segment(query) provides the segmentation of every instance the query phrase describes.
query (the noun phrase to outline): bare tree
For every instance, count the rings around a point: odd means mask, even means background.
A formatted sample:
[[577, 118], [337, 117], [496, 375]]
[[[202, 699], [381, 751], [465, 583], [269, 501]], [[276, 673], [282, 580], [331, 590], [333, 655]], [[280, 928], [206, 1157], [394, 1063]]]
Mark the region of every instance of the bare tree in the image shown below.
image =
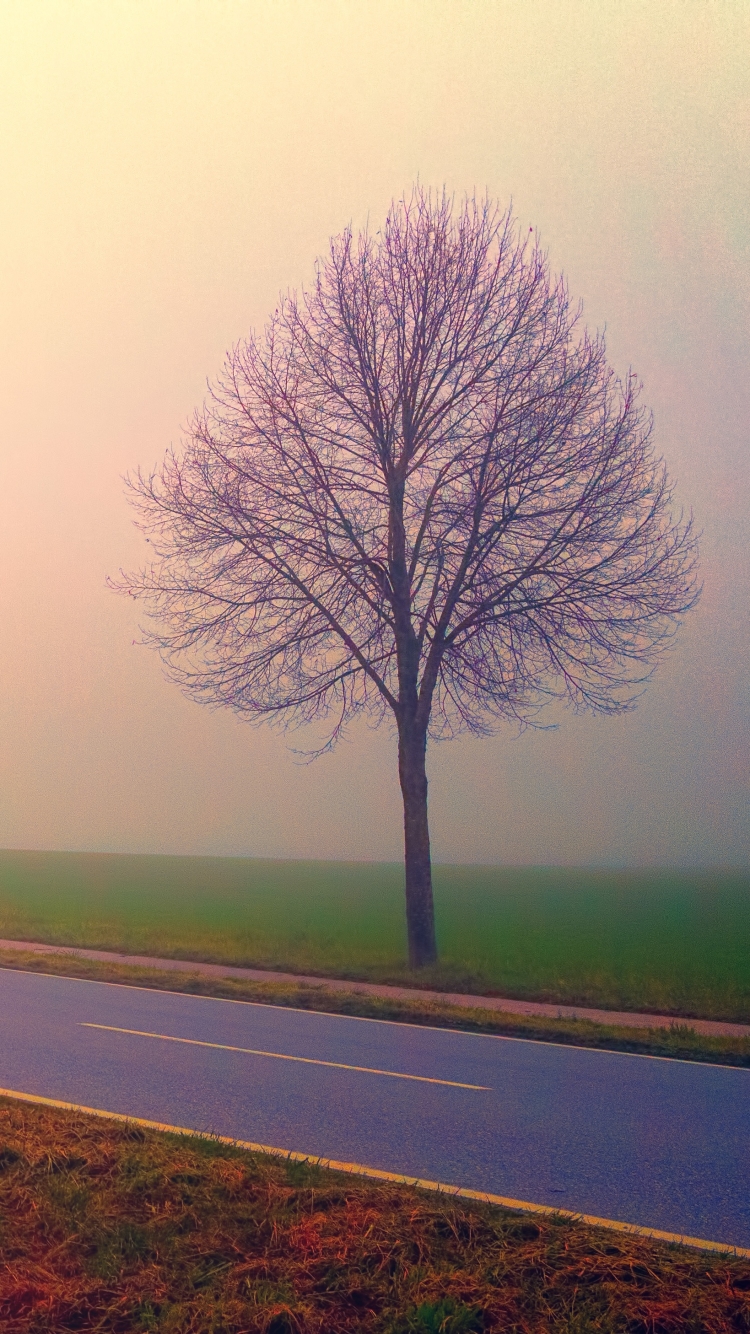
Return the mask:
[[584, 332], [563, 280], [551, 278], [546, 257], [529, 235], [521, 236], [509, 211], [470, 198], [461, 206], [416, 187], [409, 198], [393, 204], [382, 232], [335, 237], [310, 291], [283, 297], [262, 335], [236, 345], [180, 451], [171, 450], [158, 470], [129, 481], [155, 556], [152, 565], [118, 585], [145, 602], [157, 628], [147, 634], [175, 680], [195, 699], [256, 719], [329, 720], [328, 747], [357, 713], [395, 720], [405, 833], [406, 906], [410, 964], [417, 968], [436, 960], [425, 764], [427, 738], [490, 732], [504, 719], [529, 722], [543, 703], [564, 696], [576, 707], [611, 713], [630, 708], [685, 611], [695, 600], [695, 541], [690, 524], [671, 516], [671, 487], [651, 444], [652, 426], [632, 374], [622, 383], [607, 365], [603, 339]]

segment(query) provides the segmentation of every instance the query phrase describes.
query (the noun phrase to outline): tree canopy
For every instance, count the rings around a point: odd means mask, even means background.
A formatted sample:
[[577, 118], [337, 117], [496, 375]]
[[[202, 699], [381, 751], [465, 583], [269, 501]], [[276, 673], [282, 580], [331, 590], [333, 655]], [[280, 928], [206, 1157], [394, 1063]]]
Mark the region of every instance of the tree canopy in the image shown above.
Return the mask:
[[531, 233], [521, 233], [509, 209], [471, 198], [461, 204], [418, 188], [392, 206], [382, 231], [345, 232], [332, 240], [309, 291], [284, 295], [264, 331], [237, 343], [180, 448], [169, 452], [158, 470], [132, 478], [132, 493], [152, 545], [153, 563], [120, 585], [145, 601], [153, 626], [147, 636], [174, 678], [191, 696], [250, 718], [300, 723], [325, 718], [331, 745], [357, 713], [393, 719], [399, 737], [399, 772], [405, 807], [407, 915], [413, 964], [435, 959], [424, 755], [428, 737], [490, 732], [507, 719], [528, 723], [549, 700], [566, 697], [575, 707], [610, 713], [631, 708], [685, 612], [695, 601], [696, 546], [692, 525], [673, 515], [671, 484], [652, 444], [652, 422], [632, 373], [621, 381], [607, 363], [604, 339], [581, 328], [581, 313]]

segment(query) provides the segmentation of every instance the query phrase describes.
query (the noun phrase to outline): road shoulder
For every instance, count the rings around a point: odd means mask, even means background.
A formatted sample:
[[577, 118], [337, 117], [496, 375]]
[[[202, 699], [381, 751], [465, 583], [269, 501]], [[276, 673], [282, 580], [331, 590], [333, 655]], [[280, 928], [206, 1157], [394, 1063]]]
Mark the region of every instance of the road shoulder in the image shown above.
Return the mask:
[[750, 1027], [707, 1021], [676, 1021], [663, 1016], [627, 1015], [641, 1023], [620, 1023], [621, 1015], [501, 1000], [493, 997], [468, 997], [396, 987], [306, 977], [177, 960], [160, 960], [101, 951], [56, 948], [25, 942], [0, 941], [0, 968], [254, 1003], [344, 1015], [357, 1018], [454, 1029], [490, 1035], [715, 1064], [750, 1067]]

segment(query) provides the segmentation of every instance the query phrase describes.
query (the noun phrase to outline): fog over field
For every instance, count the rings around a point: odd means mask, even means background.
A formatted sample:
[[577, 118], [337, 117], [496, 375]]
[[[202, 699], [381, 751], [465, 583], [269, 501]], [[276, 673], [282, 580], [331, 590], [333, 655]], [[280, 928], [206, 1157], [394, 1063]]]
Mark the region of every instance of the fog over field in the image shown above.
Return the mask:
[[520, 224], [537, 229], [592, 328], [606, 327], [610, 360], [619, 373], [638, 372], [681, 505], [694, 511], [702, 539], [703, 598], [635, 713], [615, 719], [549, 714], [558, 729], [442, 743], [429, 752], [431, 828], [436, 861], [550, 864], [747, 866], [750, 852], [748, 671], [750, 336], [748, 6], [743, 0], [630, 0], [624, 4], [553, 0], [287, 2], [259, 0], [5, 0], [0, 15], [0, 847], [398, 860], [402, 819], [393, 734], [357, 726], [335, 752], [306, 767], [296, 762], [285, 736], [188, 703], [163, 677], [158, 659], [138, 645], [137, 607], [107, 591], [105, 577], [144, 559], [120, 478], [129, 468], [156, 464], [204, 394], [228, 347], [267, 318], [280, 290], [308, 282], [332, 232], [382, 219], [390, 201], [415, 182], [513, 199]]

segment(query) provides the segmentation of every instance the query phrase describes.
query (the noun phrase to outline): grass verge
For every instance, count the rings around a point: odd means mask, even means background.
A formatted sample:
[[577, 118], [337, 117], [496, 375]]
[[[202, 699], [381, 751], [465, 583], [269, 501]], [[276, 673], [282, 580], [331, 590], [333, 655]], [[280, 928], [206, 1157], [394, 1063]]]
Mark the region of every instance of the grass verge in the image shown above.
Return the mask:
[[85, 959], [74, 955], [39, 955], [31, 952], [0, 950], [1, 967], [207, 996], [430, 1026], [445, 1027], [486, 1034], [523, 1038], [655, 1056], [750, 1067], [750, 1037], [708, 1036], [698, 1033], [686, 1023], [674, 1023], [668, 1028], [636, 1029], [568, 1017], [552, 1018], [454, 1006], [436, 1001], [376, 996], [293, 983], [258, 982], [234, 978], [213, 978], [196, 973], [157, 969]]
[[558, 1217], [529, 1217], [396, 1185], [377, 1185], [307, 1164], [253, 1154], [213, 1140], [159, 1133], [131, 1125], [2, 1098], [0, 1102], [0, 1326], [6, 1334], [101, 1330], [113, 1334], [345, 1334], [465, 1334], [501, 1330], [519, 1334], [725, 1334], [750, 1332], [750, 1262], [743, 1258], [694, 1252], [627, 1233], [616, 1233]]

